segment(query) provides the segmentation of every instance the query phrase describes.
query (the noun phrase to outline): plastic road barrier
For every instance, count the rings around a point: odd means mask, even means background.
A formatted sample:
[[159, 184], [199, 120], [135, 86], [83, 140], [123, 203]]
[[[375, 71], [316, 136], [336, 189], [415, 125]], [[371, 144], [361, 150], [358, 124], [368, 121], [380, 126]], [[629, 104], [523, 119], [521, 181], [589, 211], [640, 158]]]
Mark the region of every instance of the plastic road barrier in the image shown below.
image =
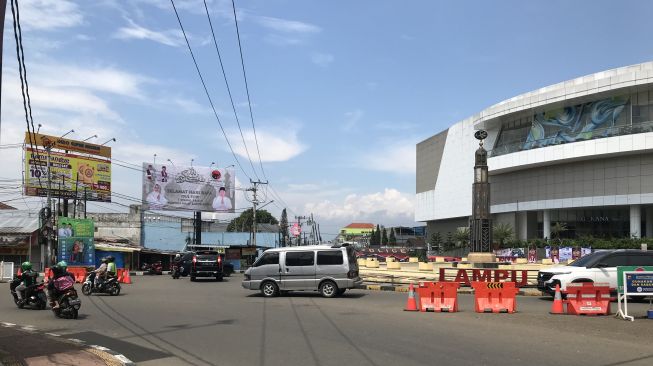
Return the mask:
[[457, 294], [460, 284], [456, 282], [422, 282], [419, 286], [418, 291], [420, 307], [420, 311], [425, 312], [458, 312], [458, 307]]
[[512, 313], [516, 312], [516, 295], [518, 292], [518, 288], [516, 287], [514, 282], [472, 282], [471, 284], [474, 289], [475, 295], [475, 311], [481, 313]]
[[587, 282], [583, 283], [576, 283], [568, 284], [566, 288], [567, 300], [567, 314], [572, 315], [606, 315], [610, 314], [610, 289], [607, 283], [603, 284]]

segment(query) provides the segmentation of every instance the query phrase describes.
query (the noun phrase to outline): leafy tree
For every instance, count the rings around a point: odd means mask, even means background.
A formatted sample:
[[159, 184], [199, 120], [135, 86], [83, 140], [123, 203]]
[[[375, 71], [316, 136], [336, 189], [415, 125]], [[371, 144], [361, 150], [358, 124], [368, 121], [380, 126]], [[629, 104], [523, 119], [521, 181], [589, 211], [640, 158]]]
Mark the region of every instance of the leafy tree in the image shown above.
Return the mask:
[[389, 241], [390, 245], [395, 246], [397, 245], [397, 242], [394, 229], [392, 227], [390, 230]]
[[376, 247], [381, 245], [381, 232], [379, 224], [378, 223], [376, 229], [375, 233], [375, 237], [374, 238]]
[[[235, 232], [239, 231], [244, 232], [249, 232], [252, 230], [253, 220], [253, 209], [248, 209], [232, 220], [229, 224], [227, 228], [227, 232]], [[272, 216], [268, 211], [264, 210], [257, 210], [256, 217], [256, 223], [267, 223], [275, 225], [279, 223], [277, 219]]]
[[282, 242], [285, 245], [289, 236], [289, 226], [286, 209], [284, 208], [282, 211], [279, 229], [281, 234]]
[[557, 240], [561, 243], [562, 241], [560, 237], [562, 233], [568, 230], [567, 224], [563, 222], [557, 222], [550, 228], [552, 238]]
[[453, 235], [454, 240], [456, 244], [456, 246], [462, 247], [466, 247], [469, 243], [470, 239], [470, 232], [469, 227], [459, 227]]
[[388, 237], [387, 232], [385, 226], [382, 230], [382, 244], [383, 246], [387, 246], [388, 244]]
[[500, 249], [504, 247], [506, 241], [510, 240], [514, 234], [513, 228], [509, 224], [505, 223], [499, 223], [493, 227], [493, 233], [492, 233], [494, 240], [498, 241]]
[[444, 245], [445, 250], [449, 250], [455, 247], [455, 243], [453, 239], [453, 236], [451, 232], [447, 232], [447, 233]]
[[431, 235], [430, 245], [431, 244], [432, 249], [437, 250], [440, 252], [442, 251], [442, 238], [440, 232], [436, 232]]

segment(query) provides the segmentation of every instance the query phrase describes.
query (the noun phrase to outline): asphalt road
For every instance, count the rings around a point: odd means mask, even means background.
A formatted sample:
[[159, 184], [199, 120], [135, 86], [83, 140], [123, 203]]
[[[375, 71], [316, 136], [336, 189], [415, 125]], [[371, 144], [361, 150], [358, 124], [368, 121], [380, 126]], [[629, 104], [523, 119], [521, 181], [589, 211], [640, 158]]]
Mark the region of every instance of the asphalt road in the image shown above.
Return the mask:
[[[221, 282], [191, 282], [187, 279], [173, 280], [168, 276], [132, 277], [134, 284], [124, 286], [121, 296], [83, 296], [79, 320], [56, 319], [50, 311], [19, 310], [13, 305], [7, 284], [0, 284], [0, 321], [31, 325], [43, 330], [63, 334], [113, 349], [141, 365], [258, 365], [262, 366], [325, 365], [525, 365], [652, 365], [653, 361], [653, 320], [639, 319], [631, 323], [610, 317], [549, 316], [550, 300], [536, 297], [518, 297], [518, 314], [477, 314], [473, 312], [473, 296], [460, 295], [460, 312], [451, 314], [402, 312], [406, 299], [405, 293], [354, 290], [337, 299], [323, 299], [315, 293], [298, 293], [267, 300], [255, 292], [240, 288], [241, 275], [236, 275]], [[637, 315], [644, 315], [649, 304], [635, 304], [631, 310]]]

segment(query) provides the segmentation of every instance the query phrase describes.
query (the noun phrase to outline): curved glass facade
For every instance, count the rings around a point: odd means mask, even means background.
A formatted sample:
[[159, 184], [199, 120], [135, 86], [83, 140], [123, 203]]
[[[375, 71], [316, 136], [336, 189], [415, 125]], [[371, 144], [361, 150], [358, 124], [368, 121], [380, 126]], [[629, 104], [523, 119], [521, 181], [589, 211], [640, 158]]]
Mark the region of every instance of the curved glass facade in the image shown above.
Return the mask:
[[571, 105], [560, 108], [537, 110], [528, 115], [518, 118], [514, 118], [502, 123], [501, 130], [490, 156], [496, 156], [530, 149], [600, 138], [647, 132], [653, 132], [653, 90], [643, 91], [609, 97], [605, 97], [589, 102]]

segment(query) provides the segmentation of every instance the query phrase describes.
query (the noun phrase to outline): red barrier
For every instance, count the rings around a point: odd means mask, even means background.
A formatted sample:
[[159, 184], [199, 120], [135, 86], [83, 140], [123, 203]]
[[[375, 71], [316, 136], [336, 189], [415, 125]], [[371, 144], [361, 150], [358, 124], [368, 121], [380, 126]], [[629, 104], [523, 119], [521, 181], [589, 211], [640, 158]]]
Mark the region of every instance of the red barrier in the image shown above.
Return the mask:
[[68, 267], [67, 271], [71, 273], [74, 275], [76, 284], [77, 283], [83, 283], [86, 277], [87, 273], [86, 267]]
[[457, 291], [460, 285], [458, 282], [421, 282], [418, 289], [420, 307], [420, 311], [425, 312], [431, 311], [436, 312], [458, 312]]
[[518, 292], [514, 282], [472, 282], [471, 284], [474, 289], [475, 295], [475, 311], [481, 313], [487, 312], [490, 313], [514, 313], [516, 310], [516, 295]]
[[587, 282], [585, 283], [576, 283], [568, 284], [565, 291], [567, 298], [567, 314], [572, 315], [610, 315], [610, 289], [608, 284], [598, 284]]

